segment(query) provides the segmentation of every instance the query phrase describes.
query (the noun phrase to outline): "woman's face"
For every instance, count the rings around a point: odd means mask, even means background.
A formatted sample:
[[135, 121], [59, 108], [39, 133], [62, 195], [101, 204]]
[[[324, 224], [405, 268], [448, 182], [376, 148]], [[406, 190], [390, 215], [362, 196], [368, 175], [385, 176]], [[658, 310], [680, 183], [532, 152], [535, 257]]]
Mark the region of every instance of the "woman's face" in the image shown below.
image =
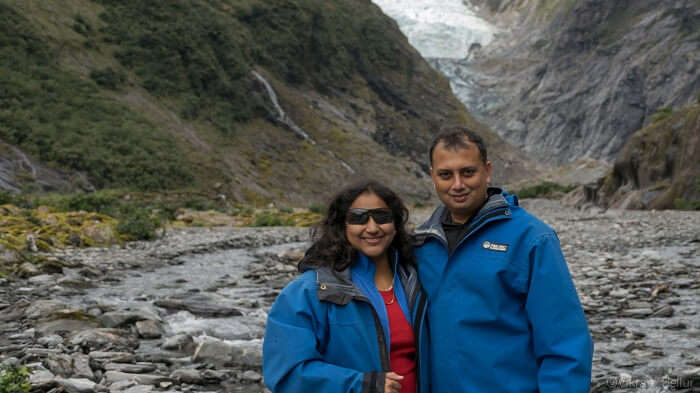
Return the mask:
[[[357, 197], [351, 205], [346, 218], [346, 237], [351, 246], [364, 254], [376, 262], [382, 259], [386, 258], [388, 247], [392, 242], [396, 232], [393, 220], [383, 223], [387, 218], [387, 213], [391, 218], [391, 211], [385, 202], [375, 194], [370, 192], [364, 192]], [[366, 213], [362, 216], [363, 211], [354, 209], [363, 209], [367, 210], [380, 209], [386, 209], [389, 211], [380, 210], [376, 210]], [[367, 219], [365, 223], [360, 223], [363, 219]]]

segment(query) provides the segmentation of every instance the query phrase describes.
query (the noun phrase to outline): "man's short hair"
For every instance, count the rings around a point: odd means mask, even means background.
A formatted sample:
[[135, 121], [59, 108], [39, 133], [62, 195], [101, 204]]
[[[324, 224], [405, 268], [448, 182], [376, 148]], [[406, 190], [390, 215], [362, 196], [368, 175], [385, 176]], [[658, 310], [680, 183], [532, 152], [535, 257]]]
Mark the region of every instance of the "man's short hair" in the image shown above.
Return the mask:
[[431, 144], [429, 152], [429, 161], [432, 168], [433, 161], [433, 153], [435, 148], [439, 143], [443, 143], [445, 149], [468, 148], [468, 141], [476, 145], [479, 151], [482, 162], [486, 165], [487, 161], [487, 150], [484, 142], [480, 135], [474, 131], [466, 127], [457, 125], [442, 126], [440, 131]]

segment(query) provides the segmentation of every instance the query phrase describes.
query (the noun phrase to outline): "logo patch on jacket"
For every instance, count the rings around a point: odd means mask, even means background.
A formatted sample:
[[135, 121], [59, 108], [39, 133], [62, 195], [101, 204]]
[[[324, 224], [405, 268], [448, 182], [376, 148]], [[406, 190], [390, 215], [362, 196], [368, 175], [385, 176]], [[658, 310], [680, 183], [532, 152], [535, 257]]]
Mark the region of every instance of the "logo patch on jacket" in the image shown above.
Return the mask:
[[483, 248], [486, 249], [493, 251], [506, 252], [508, 248], [508, 244], [502, 244], [486, 241], [484, 241], [482, 245]]

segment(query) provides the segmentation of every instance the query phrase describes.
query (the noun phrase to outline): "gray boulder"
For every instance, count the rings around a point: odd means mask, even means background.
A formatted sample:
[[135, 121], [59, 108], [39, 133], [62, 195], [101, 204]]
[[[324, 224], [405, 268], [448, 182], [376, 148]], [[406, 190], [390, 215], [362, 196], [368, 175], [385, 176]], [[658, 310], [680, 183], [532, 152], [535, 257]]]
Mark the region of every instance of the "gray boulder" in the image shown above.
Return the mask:
[[77, 378], [64, 379], [57, 376], [56, 381], [60, 386], [62, 386], [66, 393], [94, 393], [95, 391], [96, 383], [87, 379]]
[[144, 320], [136, 322], [135, 327], [138, 334], [141, 338], [152, 339], [161, 338], [163, 330], [160, 323], [156, 321], [152, 320]]
[[49, 370], [55, 375], [65, 377], [70, 377], [73, 373], [73, 360], [70, 355], [66, 354], [58, 353], [50, 353], [47, 358], [44, 362], [44, 366]]
[[242, 312], [235, 307], [236, 305], [232, 300], [227, 297], [213, 293], [185, 293], [179, 294], [155, 301], [155, 305], [168, 309], [185, 310], [200, 316], [215, 317], [238, 316], [243, 315]]
[[109, 349], [129, 351], [136, 349], [139, 345], [139, 341], [127, 331], [118, 329], [110, 329], [98, 328], [83, 331], [73, 335], [70, 339], [70, 343], [92, 351], [97, 350]]

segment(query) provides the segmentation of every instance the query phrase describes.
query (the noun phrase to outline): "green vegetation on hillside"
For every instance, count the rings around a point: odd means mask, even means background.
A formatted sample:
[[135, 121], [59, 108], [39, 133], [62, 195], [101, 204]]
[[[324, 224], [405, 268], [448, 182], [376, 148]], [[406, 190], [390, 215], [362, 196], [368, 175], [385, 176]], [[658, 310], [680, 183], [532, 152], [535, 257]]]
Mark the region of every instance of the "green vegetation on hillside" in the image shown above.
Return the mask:
[[[262, 206], [279, 201], [306, 204], [320, 201], [332, 179], [345, 178], [349, 172], [374, 175], [376, 166], [385, 169], [377, 176], [414, 197], [425, 198], [425, 183], [415, 164], [423, 155], [431, 133], [444, 123], [466, 123], [485, 132], [450, 92], [448, 82], [419, 57], [393, 21], [371, 2], [338, 0], [70, 0], [2, 1], [1, 82], [15, 81], [11, 88], [0, 93], [0, 141], [40, 162], [39, 171], [15, 182], [27, 192], [54, 186], [73, 192], [86, 183], [76, 171], [86, 171], [89, 181], [100, 190], [209, 192], [213, 189], [229, 200]], [[268, 80], [286, 114], [317, 143], [304, 142], [279, 121], [268, 92], [253, 70]], [[77, 180], [72, 188], [66, 178]]]
[[137, 189], [165, 189], [190, 184], [193, 179], [182, 153], [169, 136], [155, 128], [141, 116], [102, 95], [96, 85], [60, 68], [55, 59], [56, 55], [36, 33], [25, 18], [6, 5], [0, 4], [0, 104], [0, 139], [15, 145], [45, 163], [87, 173], [90, 181], [98, 187], [129, 187]]
[[252, 69], [260, 65], [274, 73], [279, 79], [295, 85], [306, 84], [320, 91], [328, 92], [330, 88], [344, 88], [357, 73], [370, 77], [384, 67], [395, 69], [411, 67], [392, 42], [386, 38], [386, 20], [379, 14], [367, 14], [351, 2], [330, 2], [323, 0], [293, 0], [204, 1], [178, 0], [153, 2], [136, 0], [95, 0], [106, 7], [100, 17], [107, 25], [100, 29], [105, 41], [120, 46], [115, 56], [123, 66], [133, 71], [143, 87], [155, 95], [175, 99], [179, 104], [183, 118], [202, 118], [210, 121], [227, 134], [233, 133], [237, 123], [269, 115], [268, 101], [263, 90], [249, 74]]

